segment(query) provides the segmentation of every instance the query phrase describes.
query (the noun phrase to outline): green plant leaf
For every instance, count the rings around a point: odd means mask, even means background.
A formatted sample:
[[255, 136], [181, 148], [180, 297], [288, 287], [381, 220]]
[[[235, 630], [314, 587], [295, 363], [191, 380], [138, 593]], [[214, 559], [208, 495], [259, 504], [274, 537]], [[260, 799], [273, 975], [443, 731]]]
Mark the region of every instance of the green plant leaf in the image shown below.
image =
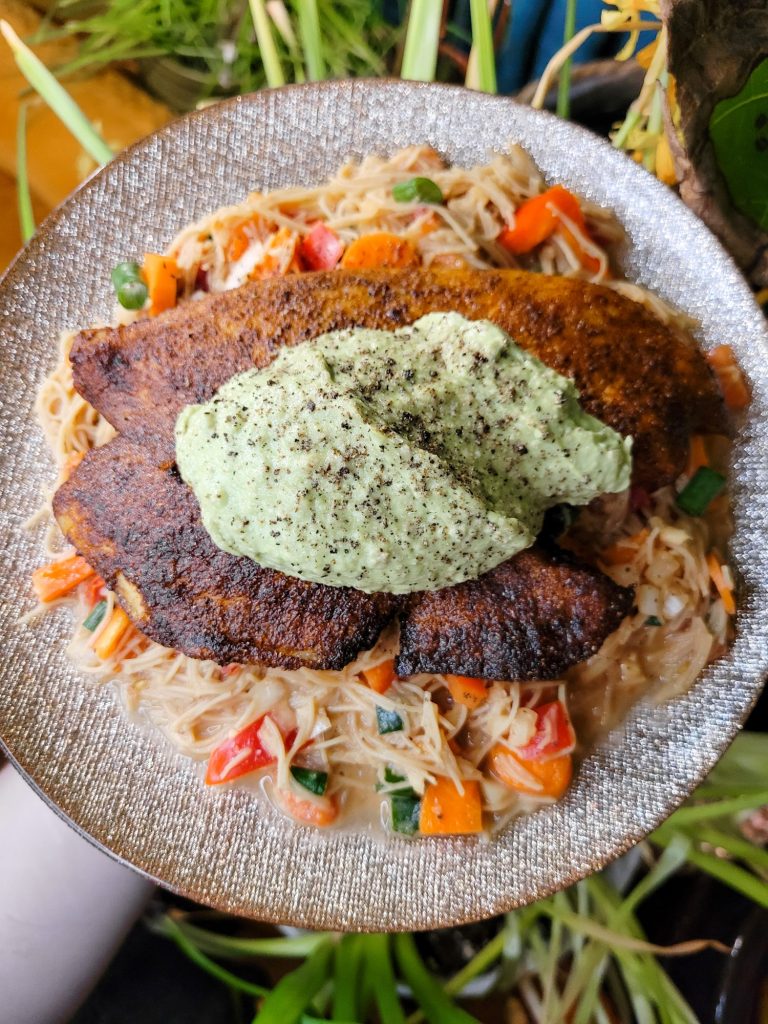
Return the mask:
[[490, 93], [495, 93], [497, 87], [495, 57], [493, 41], [493, 28], [487, 0], [470, 0], [470, 9], [472, 33], [472, 52], [470, 56], [470, 64], [472, 72], [465, 84], [473, 88]]
[[272, 88], [285, 85], [285, 77], [273, 35], [271, 22], [267, 14], [263, 0], [249, 0], [251, 14], [268, 84]]
[[734, 207], [768, 232], [768, 57], [755, 68], [741, 91], [733, 97], [720, 101], [715, 107], [709, 126], [709, 132], [719, 167], [724, 176]]
[[393, 944], [398, 964], [403, 977], [410, 987], [426, 1019], [431, 1024], [478, 1024], [477, 1019], [456, 1006], [425, 966], [418, 953], [413, 936], [405, 932], [393, 936]]
[[[572, 63], [572, 58], [569, 58], [562, 67], [559, 78], [556, 106], [557, 115], [567, 120], [570, 113], [570, 98]], [[563, 45], [567, 45], [575, 34], [576, 20], [576, 0], [566, 0], [566, 7], [563, 40]]]
[[41, 61], [21, 40], [7, 21], [0, 20], [0, 30], [11, 49], [17, 66], [30, 85], [54, 112], [90, 156], [99, 164], [108, 163], [114, 155], [112, 150], [99, 134], [80, 108]]
[[380, 1019], [387, 1024], [405, 1024], [406, 1020], [397, 993], [397, 988], [390, 956], [390, 937], [384, 934], [374, 934], [366, 937], [366, 970]]
[[297, 1024], [302, 1018], [303, 1012], [328, 979], [329, 967], [334, 947], [329, 939], [320, 944], [302, 965], [290, 973], [283, 976], [271, 992], [267, 995], [254, 1019], [252, 1024]]
[[18, 211], [21, 237], [25, 243], [32, 237], [35, 231], [35, 223], [27, 170], [26, 121], [27, 103], [20, 103], [17, 120], [17, 150], [16, 171]]
[[299, 15], [298, 21], [299, 33], [303, 49], [306, 66], [307, 76], [310, 81], [320, 81], [326, 77], [326, 71], [322, 48], [322, 41], [317, 0], [302, 0], [298, 7]]
[[443, 6], [443, 0], [412, 0], [408, 21], [401, 68], [401, 77], [405, 79], [431, 81], [435, 79]]

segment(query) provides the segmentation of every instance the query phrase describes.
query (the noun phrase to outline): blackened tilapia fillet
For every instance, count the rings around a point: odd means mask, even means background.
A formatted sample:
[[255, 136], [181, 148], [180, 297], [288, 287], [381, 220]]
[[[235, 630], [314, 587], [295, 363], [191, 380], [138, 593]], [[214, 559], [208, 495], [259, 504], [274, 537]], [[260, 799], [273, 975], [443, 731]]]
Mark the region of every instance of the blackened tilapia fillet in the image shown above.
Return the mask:
[[120, 435], [105, 446], [90, 452], [54, 497], [54, 512], [62, 531], [115, 593], [136, 625], [151, 639], [191, 656], [223, 663], [260, 663], [292, 669], [303, 667], [340, 669], [362, 651], [373, 646], [384, 626], [402, 605], [401, 599], [385, 594], [366, 594], [351, 588], [333, 588], [296, 579], [218, 549], [204, 528], [195, 495], [179, 476], [172, 461], [165, 463], [152, 447]]
[[404, 676], [420, 673], [447, 673], [499, 680], [557, 679], [569, 667], [593, 655], [632, 607], [633, 591], [619, 586], [597, 570], [573, 561], [562, 551], [550, 551], [537, 546], [524, 551], [475, 580], [420, 595], [401, 617], [400, 651], [396, 664], [398, 674]]
[[184, 405], [205, 401], [237, 371], [266, 366], [283, 345], [294, 345], [330, 330], [357, 326], [390, 330], [412, 322], [430, 311], [455, 311], [470, 319], [490, 319], [550, 367], [575, 381], [584, 407], [623, 435], [633, 436], [633, 482], [651, 491], [674, 480], [684, 467], [691, 431], [724, 432], [723, 401], [702, 353], [656, 319], [646, 309], [613, 290], [570, 279], [514, 270], [427, 270], [334, 271], [293, 275], [250, 283], [238, 289], [184, 304], [157, 317], [123, 327], [86, 330], [77, 335], [70, 353], [77, 390], [120, 431], [137, 438], [160, 439], [171, 454], [175, 417]]

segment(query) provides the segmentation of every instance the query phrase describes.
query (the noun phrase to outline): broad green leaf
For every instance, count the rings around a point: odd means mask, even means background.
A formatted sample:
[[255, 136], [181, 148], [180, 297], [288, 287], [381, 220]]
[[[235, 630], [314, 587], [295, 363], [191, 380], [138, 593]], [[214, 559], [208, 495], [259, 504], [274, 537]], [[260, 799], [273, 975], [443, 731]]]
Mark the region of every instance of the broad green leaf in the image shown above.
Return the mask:
[[764, 59], [753, 71], [740, 93], [717, 104], [710, 121], [709, 131], [718, 164], [725, 180], [734, 206], [763, 229], [768, 231], [768, 59]]

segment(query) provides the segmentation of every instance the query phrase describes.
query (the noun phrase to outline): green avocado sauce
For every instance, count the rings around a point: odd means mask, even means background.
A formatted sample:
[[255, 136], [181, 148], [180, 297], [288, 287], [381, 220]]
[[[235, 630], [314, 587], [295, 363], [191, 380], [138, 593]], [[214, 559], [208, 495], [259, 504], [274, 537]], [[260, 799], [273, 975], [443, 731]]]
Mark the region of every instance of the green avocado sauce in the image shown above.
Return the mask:
[[446, 586], [476, 577], [533, 543], [547, 508], [558, 503], [585, 504], [602, 493], [624, 491], [630, 480], [631, 442], [580, 408], [574, 384], [519, 348], [505, 332], [488, 321], [469, 321], [454, 313], [435, 313], [393, 333], [359, 328], [334, 332], [281, 352], [268, 367], [235, 375], [208, 403], [183, 408], [176, 422], [176, 453], [180, 473], [196, 494], [205, 528], [219, 548], [304, 580], [374, 592], [404, 593]]

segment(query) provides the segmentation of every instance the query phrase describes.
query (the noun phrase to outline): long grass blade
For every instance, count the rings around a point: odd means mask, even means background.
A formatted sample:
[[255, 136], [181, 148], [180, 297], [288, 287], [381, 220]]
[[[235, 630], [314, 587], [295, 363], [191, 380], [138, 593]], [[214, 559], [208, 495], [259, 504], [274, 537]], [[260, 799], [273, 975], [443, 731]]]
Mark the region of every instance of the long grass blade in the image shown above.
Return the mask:
[[295, 1024], [302, 1019], [303, 1012], [328, 980], [328, 970], [333, 951], [332, 940], [327, 940], [318, 946], [308, 959], [299, 967], [282, 978], [264, 1000], [252, 1024]]
[[257, 40], [268, 85], [273, 88], [285, 85], [285, 78], [282, 66], [272, 32], [271, 24], [263, 0], [249, 0], [250, 8]]
[[424, 81], [433, 81], [435, 77], [440, 36], [443, 5], [443, 0], [412, 0], [408, 20], [401, 69], [401, 78]]
[[255, 938], [237, 938], [217, 933], [190, 923], [184, 919], [174, 921], [188, 939], [204, 952], [217, 956], [236, 958], [246, 956], [261, 956], [296, 959], [309, 956], [321, 944], [329, 938], [329, 933], [310, 933], [293, 937]]
[[307, 76], [310, 81], [320, 81], [326, 77], [326, 68], [322, 50], [322, 40], [317, 0], [299, 0], [298, 7], [298, 29], [305, 60]]
[[172, 939], [185, 955], [194, 963], [204, 971], [229, 987], [241, 992], [254, 996], [264, 996], [268, 994], [268, 990], [236, 975], [221, 967], [210, 959], [195, 946], [171, 918], [167, 918], [163, 921], [162, 932]]
[[35, 224], [27, 167], [27, 142], [26, 138], [27, 114], [27, 103], [22, 103], [19, 107], [17, 122], [17, 149], [16, 170], [18, 214], [22, 240], [26, 242], [32, 237], [35, 231]]
[[393, 936], [393, 945], [402, 976], [408, 984], [426, 1019], [431, 1024], [478, 1024], [477, 1019], [455, 1005], [425, 966], [419, 955], [412, 934], [400, 933]]
[[387, 1024], [406, 1024], [406, 1019], [397, 994], [397, 987], [390, 957], [390, 940], [386, 934], [374, 934], [366, 937], [366, 970], [380, 1019]]
[[[560, 72], [558, 87], [556, 111], [559, 116], [567, 120], [570, 114], [570, 95], [573, 58], [569, 57], [564, 63]], [[564, 25], [563, 45], [567, 46], [575, 34], [576, 22], [576, 0], [566, 0], [566, 9]]]
[[112, 150], [99, 134], [80, 108], [42, 62], [22, 41], [7, 21], [0, 19], [0, 31], [11, 49], [17, 66], [30, 85], [59, 118], [88, 154], [100, 165], [109, 162], [114, 155]]
[[496, 93], [497, 87], [492, 21], [487, 0], [470, 0], [470, 9], [472, 33], [472, 47], [470, 53], [465, 84], [471, 88], [490, 93]]

